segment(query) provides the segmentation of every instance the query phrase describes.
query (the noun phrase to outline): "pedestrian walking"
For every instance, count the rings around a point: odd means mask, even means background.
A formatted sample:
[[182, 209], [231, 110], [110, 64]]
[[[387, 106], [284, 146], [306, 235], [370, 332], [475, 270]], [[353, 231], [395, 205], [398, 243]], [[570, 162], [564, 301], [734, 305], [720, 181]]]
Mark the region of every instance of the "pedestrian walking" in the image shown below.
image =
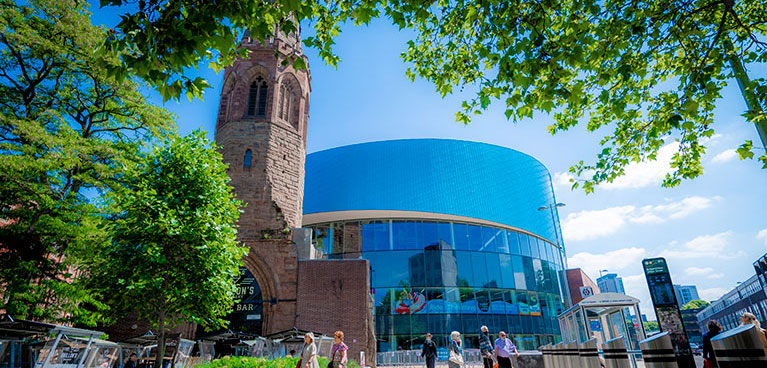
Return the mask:
[[722, 331], [722, 326], [715, 320], [710, 320], [707, 324], [708, 331], [704, 334], [702, 339], [703, 349], [702, 354], [704, 361], [704, 368], [718, 368], [716, 357], [713, 352], [713, 348], [712, 346], [711, 339]]
[[452, 331], [450, 337], [449, 349], [449, 353], [448, 368], [461, 368], [464, 364], [462, 353], [462, 345], [460, 333], [457, 331]]
[[301, 368], [319, 368], [319, 363], [317, 359], [317, 348], [315, 344], [315, 338], [312, 332], [305, 333], [304, 345], [301, 352], [300, 362]]
[[498, 362], [499, 368], [512, 368], [512, 363], [511, 359], [512, 353], [517, 358], [519, 354], [515, 345], [511, 340], [507, 338], [505, 331], [499, 331], [499, 338], [495, 342], [495, 356]]
[[431, 333], [428, 333], [425, 335], [426, 339], [422, 348], [421, 357], [425, 359], [426, 363], [426, 368], [435, 368], [435, 362], [437, 355], [437, 348], [435, 343], [432, 339]]
[[344, 344], [344, 333], [341, 331], [336, 331], [334, 334], [334, 343], [331, 349], [331, 360], [329, 363], [327, 368], [346, 368], [347, 360], [347, 356], [348, 346]]
[[759, 334], [760, 339], [762, 346], [767, 354], [767, 330], [761, 328], [759, 321], [753, 313], [746, 312], [741, 315], [740, 321], [741, 319], [741, 326], [749, 324], [755, 325]]
[[480, 349], [480, 353], [482, 357], [484, 368], [493, 368], [494, 364], [493, 352], [494, 350], [491, 340], [489, 336], [489, 331], [487, 326], [481, 326], [480, 331], [479, 341]]

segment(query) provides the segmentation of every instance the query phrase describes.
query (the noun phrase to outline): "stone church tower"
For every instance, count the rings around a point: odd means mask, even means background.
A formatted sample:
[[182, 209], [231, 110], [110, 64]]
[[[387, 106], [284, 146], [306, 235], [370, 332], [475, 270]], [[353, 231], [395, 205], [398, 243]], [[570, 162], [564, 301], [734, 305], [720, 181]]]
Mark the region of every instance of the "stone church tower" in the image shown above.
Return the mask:
[[[240, 46], [251, 51], [249, 57], [237, 60], [225, 70], [216, 125], [215, 142], [222, 147], [223, 160], [229, 164], [228, 172], [237, 197], [247, 204], [239, 220], [239, 240], [250, 248], [244, 262], [260, 288], [262, 300], [271, 302], [253, 304], [263, 309], [260, 333], [264, 335], [293, 328], [296, 321], [297, 270], [298, 266], [296, 247], [291, 241], [291, 229], [301, 227], [304, 183], [304, 170], [310, 89], [310, 73], [306, 70], [296, 70], [291, 66], [291, 61], [301, 57], [308, 66], [308, 61], [302, 53], [299, 34], [286, 35], [281, 33], [261, 44], [246, 33]], [[282, 64], [286, 59], [288, 66]], [[260, 318], [251, 316], [247, 319]]]

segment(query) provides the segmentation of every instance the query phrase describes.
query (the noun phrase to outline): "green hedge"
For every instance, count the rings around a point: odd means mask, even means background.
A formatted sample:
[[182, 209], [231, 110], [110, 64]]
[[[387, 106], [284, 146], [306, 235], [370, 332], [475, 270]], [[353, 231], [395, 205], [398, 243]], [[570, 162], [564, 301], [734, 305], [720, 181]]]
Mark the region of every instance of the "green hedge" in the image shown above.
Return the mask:
[[[205, 363], [197, 366], [194, 368], [295, 368], [299, 358], [290, 358], [288, 357], [276, 359], [272, 359], [249, 357], [223, 357], [225, 358], [215, 359], [209, 363]], [[329, 361], [327, 358], [322, 357], [318, 357], [319, 367], [321, 368], [325, 368]], [[360, 368], [360, 365], [355, 361], [350, 359], [346, 368]]]

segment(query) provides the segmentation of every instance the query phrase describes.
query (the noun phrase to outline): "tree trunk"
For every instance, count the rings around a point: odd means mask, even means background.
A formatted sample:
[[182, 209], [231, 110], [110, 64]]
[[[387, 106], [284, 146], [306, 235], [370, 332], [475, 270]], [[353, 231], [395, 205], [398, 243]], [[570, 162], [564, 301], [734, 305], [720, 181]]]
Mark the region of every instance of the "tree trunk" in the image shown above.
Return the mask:
[[166, 318], [164, 310], [161, 310], [159, 316], [159, 332], [157, 348], [157, 355], [155, 364], [155, 368], [164, 368], [165, 341], [165, 320]]

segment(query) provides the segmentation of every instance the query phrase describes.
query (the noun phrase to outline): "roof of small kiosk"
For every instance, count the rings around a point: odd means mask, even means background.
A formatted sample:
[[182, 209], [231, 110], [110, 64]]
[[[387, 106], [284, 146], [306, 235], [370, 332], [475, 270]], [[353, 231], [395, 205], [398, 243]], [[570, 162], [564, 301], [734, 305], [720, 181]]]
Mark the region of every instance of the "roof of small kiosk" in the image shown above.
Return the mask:
[[[153, 343], [156, 344], [158, 339], [159, 339], [159, 335], [154, 334], [152, 331], [147, 331], [146, 333], [141, 335], [130, 337], [120, 341], [120, 343], [123, 343], [139, 345], [149, 345]], [[180, 341], [192, 342], [194, 341], [183, 338], [180, 338]]]
[[293, 329], [277, 332], [266, 336], [267, 338], [275, 340], [287, 340], [300, 337], [302, 339], [305, 334], [311, 332], [316, 336], [314, 337], [320, 337], [324, 335], [318, 332], [303, 330], [294, 327]]
[[631, 296], [625, 294], [617, 293], [599, 293], [586, 298], [577, 304], [579, 304], [585, 307], [590, 306], [607, 306], [628, 305], [632, 305], [640, 303], [640, 300]]
[[623, 306], [632, 306], [640, 303], [640, 300], [629, 295], [618, 293], [599, 293], [584, 299], [577, 304], [573, 305], [558, 316], [560, 318], [581, 307], [590, 308], [597, 308]]
[[95, 337], [103, 335], [103, 332], [78, 328], [28, 320], [14, 319], [6, 314], [0, 317], [0, 336], [27, 337], [42, 334], [64, 334], [76, 336], [91, 336]]

